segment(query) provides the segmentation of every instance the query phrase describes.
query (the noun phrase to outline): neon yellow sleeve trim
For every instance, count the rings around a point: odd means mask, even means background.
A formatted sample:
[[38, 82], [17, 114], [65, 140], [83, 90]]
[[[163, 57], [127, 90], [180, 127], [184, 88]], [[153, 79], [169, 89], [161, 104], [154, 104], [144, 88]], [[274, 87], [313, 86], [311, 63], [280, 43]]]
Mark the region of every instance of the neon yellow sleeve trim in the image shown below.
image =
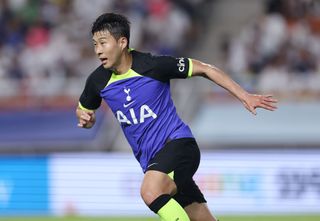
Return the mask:
[[174, 171], [173, 171], [169, 173], [168, 175], [173, 181], [174, 179]]
[[88, 109], [86, 108], [79, 102], [78, 106], [81, 110], [88, 111], [96, 111], [94, 110]]
[[192, 59], [188, 58], [189, 62], [189, 66], [188, 75], [187, 77], [189, 78], [192, 77], [193, 68], [193, 64]]

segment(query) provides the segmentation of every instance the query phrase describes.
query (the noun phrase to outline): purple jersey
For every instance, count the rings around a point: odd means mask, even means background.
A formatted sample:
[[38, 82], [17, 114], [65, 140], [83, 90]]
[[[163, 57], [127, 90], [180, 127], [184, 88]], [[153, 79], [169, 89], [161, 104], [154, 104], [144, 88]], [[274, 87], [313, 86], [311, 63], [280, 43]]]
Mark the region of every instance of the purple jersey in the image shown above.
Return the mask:
[[190, 59], [184, 58], [175, 58], [168, 56], [155, 56], [135, 51], [131, 51], [133, 60], [131, 69], [126, 73], [121, 75], [117, 75], [110, 70], [105, 69], [101, 66], [92, 73], [87, 80], [85, 88], [80, 98], [80, 106], [87, 109], [96, 109], [100, 106], [102, 98], [108, 104], [119, 122], [136, 158], [145, 172], [147, 168], [148, 163], [165, 144], [167, 141], [182, 138], [193, 137], [191, 130], [178, 116], [170, 94], [170, 79], [177, 78], [186, 78], [191, 75], [192, 69], [192, 63]]

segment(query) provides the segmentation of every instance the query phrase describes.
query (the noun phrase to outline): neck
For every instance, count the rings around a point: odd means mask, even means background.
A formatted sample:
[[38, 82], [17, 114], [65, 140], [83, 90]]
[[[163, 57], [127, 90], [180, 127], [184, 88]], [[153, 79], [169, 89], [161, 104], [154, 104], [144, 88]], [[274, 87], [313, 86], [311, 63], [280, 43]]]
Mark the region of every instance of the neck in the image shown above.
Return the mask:
[[127, 73], [127, 71], [131, 68], [132, 62], [132, 57], [131, 53], [127, 50], [125, 48], [125, 50], [122, 55], [121, 55], [119, 64], [114, 68], [114, 71], [118, 74], [122, 74]]

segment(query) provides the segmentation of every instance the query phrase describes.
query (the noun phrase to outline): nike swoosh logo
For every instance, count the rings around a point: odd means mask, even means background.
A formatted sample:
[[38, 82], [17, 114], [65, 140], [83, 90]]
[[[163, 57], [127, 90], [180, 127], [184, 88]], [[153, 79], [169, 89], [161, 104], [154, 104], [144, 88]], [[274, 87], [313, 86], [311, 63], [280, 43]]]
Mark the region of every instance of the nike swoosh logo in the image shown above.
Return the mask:
[[135, 102], [135, 100], [127, 104], [123, 104], [123, 107], [126, 108]]
[[157, 165], [159, 163], [153, 163], [149, 165], [148, 165], [147, 169], [148, 168], [154, 165]]

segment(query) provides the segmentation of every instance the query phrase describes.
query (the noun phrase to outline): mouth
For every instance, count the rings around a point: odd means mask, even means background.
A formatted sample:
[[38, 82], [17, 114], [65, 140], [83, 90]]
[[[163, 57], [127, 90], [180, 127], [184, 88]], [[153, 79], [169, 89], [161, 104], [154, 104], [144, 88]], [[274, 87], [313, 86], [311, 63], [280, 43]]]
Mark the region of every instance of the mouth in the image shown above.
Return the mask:
[[103, 65], [105, 65], [106, 64], [108, 59], [106, 58], [99, 58]]

